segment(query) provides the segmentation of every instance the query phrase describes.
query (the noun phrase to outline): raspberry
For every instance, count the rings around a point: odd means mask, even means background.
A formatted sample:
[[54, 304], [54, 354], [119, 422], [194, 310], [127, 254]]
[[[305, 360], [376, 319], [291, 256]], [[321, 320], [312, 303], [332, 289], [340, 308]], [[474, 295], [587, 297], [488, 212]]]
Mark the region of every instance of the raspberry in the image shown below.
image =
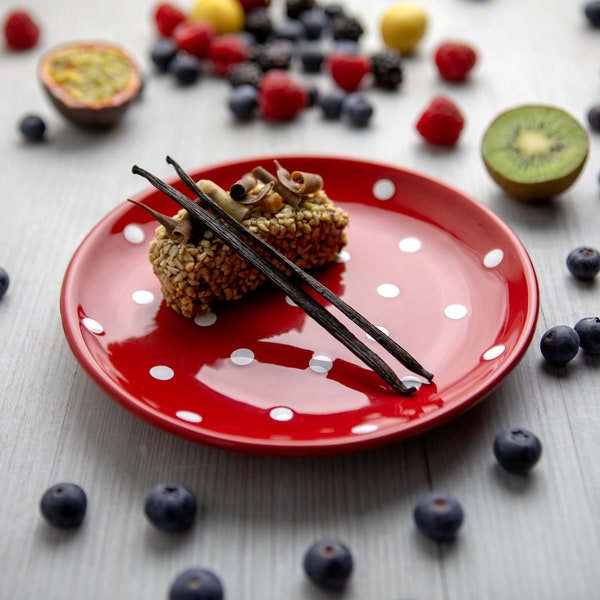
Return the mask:
[[267, 72], [263, 77], [259, 86], [259, 106], [264, 117], [268, 119], [281, 120], [288, 120], [292, 119], [303, 109], [308, 105], [308, 91], [300, 84], [285, 70], [274, 69]]
[[213, 26], [207, 21], [190, 22], [184, 21], [175, 27], [172, 35], [179, 49], [200, 59], [208, 57], [209, 47], [215, 34]]
[[25, 50], [33, 48], [37, 44], [40, 33], [40, 29], [29, 13], [22, 11], [14, 11], [7, 16], [4, 27], [5, 40], [8, 47], [14, 50]]
[[339, 87], [348, 92], [352, 92], [357, 90], [365, 76], [371, 72], [371, 63], [366, 57], [358, 54], [348, 54], [341, 52], [333, 52], [328, 59], [327, 64], [332, 77]]
[[156, 6], [154, 13], [154, 19], [157, 30], [162, 35], [168, 37], [172, 35], [175, 28], [186, 20], [186, 16], [182, 10], [173, 4], [169, 3], [161, 3]]
[[470, 46], [466, 44], [454, 42], [448, 42], [439, 46], [434, 56], [434, 59], [440, 75], [444, 80], [456, 82], [464, 81], [475, 64], [477, 59], [477, 55], [474, 49]]
[[210, 44], [208, 51], [208, 58], [211, 62], [214, 74], [225, 76], [234, 65], [245, 61], [249, 58], [250, 50], [248, 43], [240, 36], [235, 34], [223, 34], [214, 38]]
[[421, 115], [416, 124], [416, 129], [425, 140], [433, 144], [451, 146], [456, 143], [464, 126], [464, 119], [461, 113], [457, 107], [450, 99], [443, 96], [438, 96], [433, 99], [430, 104]]

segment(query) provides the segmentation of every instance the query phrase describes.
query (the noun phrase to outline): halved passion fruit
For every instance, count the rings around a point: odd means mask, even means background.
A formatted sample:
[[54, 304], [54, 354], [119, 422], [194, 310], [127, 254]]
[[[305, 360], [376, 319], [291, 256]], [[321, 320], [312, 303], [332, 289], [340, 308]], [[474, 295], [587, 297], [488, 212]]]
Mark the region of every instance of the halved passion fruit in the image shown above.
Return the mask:
[[113, 44], [101, 42], [75, 42], [53, 48], [42, 57], [39, 69], [39, 77], [44, 88], [55, 107], [69, 120], [81, 126], [93, 128], [107, 128], [117, 124], [131, 104], [140, 94], [142, 87], [142, 78], [140, 69], [132, 57], [123, 49]]

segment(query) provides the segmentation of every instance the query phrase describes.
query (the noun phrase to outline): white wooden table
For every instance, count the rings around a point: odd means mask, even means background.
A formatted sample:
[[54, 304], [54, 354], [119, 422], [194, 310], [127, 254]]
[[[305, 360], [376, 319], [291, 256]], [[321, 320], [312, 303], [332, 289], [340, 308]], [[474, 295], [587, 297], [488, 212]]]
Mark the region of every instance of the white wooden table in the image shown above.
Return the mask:
[[[153, 37], [149, 0], [93, 3], [28, 1], [45, 29], [39, 47], [23, 54], [0, 52], [0, 135], [2, 228], [0, 263], [11, 275], [11, 288], [0, 304], [0, 459], [3, 487], [0, 503], [0, 598], [25, 600], [165, 598], [173, 576], [188, 565], [208, 566], [223, 576], [227, 598], [306, 600], [327, 597], [306, 582], [300, 562], [305, 547], [323, 533], [341, 536], [355, 552], [356, 570], [343, 598], [376, 600], [501, 599], [586, 600], [599, 596], [600, 413], [598, 394], [599, 359], [580, 355], [564, 371], [545, 368], [538, 349], [540, 335], [550, 326], [597, 314], [600, 298], [599, 285], [581, 286], [567, 273], [564, 263], [568, 251], [582, 243], [600, 247], [598, 201], [599, 134], [591, 134], [591, 154], [580, 179], [565, 196], [538, 207], [520, 204], [505, 197], [484, 171], [478, 149], [485, 125], [502, 109], [525, 102], [556, 103], [584, 121], [587, 109], [600, 99], [600, 31], [587, 27], [581, 3], [550, 0], [422, 0], [432, 19], [418, 54], [405, 61], [405, 81], [397, 93], [370, 92], [377, 111], [370, 127], [361, 131], [336, 123], [324, 123], [315, 110], [284, 126], [270, 126], [259, 120], [238, 127], [226, 110], [226, 83], [208, 78], [191, 89], [178, 90], [169, 78], [153, 76], [147, 56]], [[259, 154], [312, 152], [355, 157], [390, 163], [436, 177], [478, 199], [508, 223], [528, 249], [539, 276], [541, 305], [537, 332], [523, 360], [494, 393], [467, 414], [420, 437], [374, 451], [323, 458], [262, 457], [213, 449], [177, 438], [139, 420], [100, 391], [74, 359], [63, 334], [58, 307], [62, 278], [71, 255], [92, 226], [125, 198], [146, 186], [129, 172], [134, 162], [167, 177], [166, 153], [188, 166], [201, 166]], [[144, 96], [117, 129], [102, 135], [77, 130], [52, 110], [34, 76], [40, 52], [54, 44], [73, 39], [102, 39], [128, 46], [149, 72]], [[143, 496], [154, 483], [167, 479], [184, 481], [198, 492], [205, 506], [204, 514], [188, 535], [165, 536], [148, 525], [142, 511]], [[432, 489], [450, 490], [462, 501], [467, 519], [456, 543], [438, 547], [415, 532], [411, 508], [422, 493]], [[440, 152], [422, 144], [412, 124], [429, 98], [439, 92], [451, 95], [463, 109], [468, 123], [457, 148]], [[537, 432], [544, 445], [543, 459], [528, 478], [507, 476], [496, 466], [490, 445], [498, 430], [517, 424]], [[89, 495], [89, 510], [81, 530], [65, 533], [51, 529], [38, 516], [38, 500], [48, 485], [65, 480], [80, 483]], [[467, 40], [479, 48], [480, 60], [469, 85], [449, 85], [439, 80], [430, 57], [435, 45], [447, 38]], [[379, 49], [378, 19], [388, 1], [345, 2], [364, 19], [368, 32], [363, 44], [367, 50]], [[20, 117], [30, 110], [45, 116], [49, 139], [42, 145], [24, 144], [15, 128]], [[0, 8], [4, 15], [14, 3], [2, 0]]]

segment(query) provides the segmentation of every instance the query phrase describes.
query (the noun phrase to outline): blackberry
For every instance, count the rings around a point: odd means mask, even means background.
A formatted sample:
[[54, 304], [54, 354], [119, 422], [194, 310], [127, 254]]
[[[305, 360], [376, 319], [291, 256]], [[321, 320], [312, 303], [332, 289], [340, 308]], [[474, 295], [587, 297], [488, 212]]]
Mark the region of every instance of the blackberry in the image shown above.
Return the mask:
[[342, 16], [338, 16], [333, 19], [331, 27], [331, 35], [334, 40], [344, 40], [359, 41], [365, 31], [361, 23], [357, 18], [346, 15]]
[[396, 89], [403, 79], [403, 73], [402, 56], [398, 51], [391, 49], [387, 49], [376, 53], [371, 56], [371, 68], [375, 83], [380, 87], [390, 89]]
[[316, 0], [286, 0], [286, 15], [291, 19], [298, 19], [303, 12], [313, 9], [316, 5]]
[[340, 3], [332, 2], [322, 6], [323, 11], [327, 18], [331, 20], [339, 16], [345, 16], [345, 11], [344, 6]]
[[244, 61], [233, 66], [226, 77], [232, 87], [238, 87], [242, 85], [251, 85], [257, 88], [263, 73], [261, 68], [257, 63], [250, 61]]
[[271, 44], [258, 45], [251, 50], [251, 60], [260, 66], [263, 72], [266, 72], [273, 69], [289, 70], [292, 57], [292, 46], [288, 41], [280, 40]]
[[259, 8], [251, 11], [246, 15], [244, 29], [254, 37], [257, 43], [261, 44], [266, 42], [272, 34], [274, 26], [270, 14], [266, 8]]

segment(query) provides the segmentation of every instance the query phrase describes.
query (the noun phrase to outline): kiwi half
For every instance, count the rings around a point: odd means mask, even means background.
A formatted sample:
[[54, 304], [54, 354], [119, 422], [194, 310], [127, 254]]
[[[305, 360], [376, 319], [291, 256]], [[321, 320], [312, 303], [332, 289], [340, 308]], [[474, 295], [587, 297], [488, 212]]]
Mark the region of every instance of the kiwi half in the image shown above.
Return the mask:
[[589, 138], [586, 130], [575, 118], [562, 109], [546, 105], [523, 105], [501, 112], [488, 127], [483, 136], [481, 152], [484, 163], [493, 180], [511, 196], [521, 201], [538, 200], [553, 197], [563, 192], [573, 184], [579, 175], [587, 158], [589, 149]]

